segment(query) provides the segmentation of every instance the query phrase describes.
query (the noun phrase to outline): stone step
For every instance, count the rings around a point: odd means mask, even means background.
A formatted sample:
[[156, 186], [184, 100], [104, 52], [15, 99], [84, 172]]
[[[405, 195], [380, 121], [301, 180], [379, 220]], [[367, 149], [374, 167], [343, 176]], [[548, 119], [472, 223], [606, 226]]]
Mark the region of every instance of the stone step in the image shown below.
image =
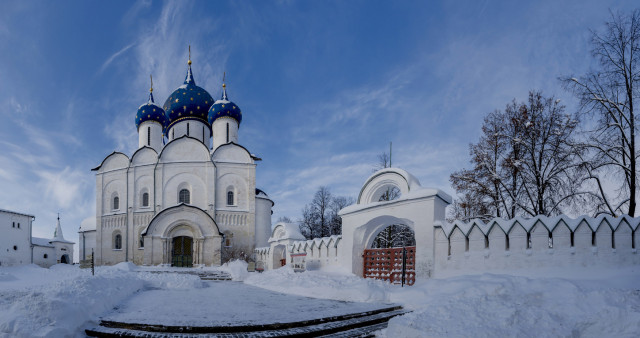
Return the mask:
[[184, 326], [171, 326], [125, 323], [106, 321], [101, 321], [101, 326], [85, 331], [88, 336], [99, 337], [298, 337], [330, 335], [334, 337], [370, 336], [372, 332], [385, 328], [389, 319], [408, 312], [399, 307], [392, 307], [371, 311], [290, 323], [281, 323], [247, 326], [192, 327]]

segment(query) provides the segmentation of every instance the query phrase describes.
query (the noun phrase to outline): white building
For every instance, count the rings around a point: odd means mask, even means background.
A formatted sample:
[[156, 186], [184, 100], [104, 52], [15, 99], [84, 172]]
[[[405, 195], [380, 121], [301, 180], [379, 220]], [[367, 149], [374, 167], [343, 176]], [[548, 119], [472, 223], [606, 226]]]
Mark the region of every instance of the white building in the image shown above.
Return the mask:
[[35, 220], [35, 216], [0, 209], [0, 225], [3, 229], [0, 233], [0, 266], [13, 266], [32, 263], [31, 236], [31, 229], [32, 221]]
[[74, 243], [64, 239], [60, 224], [60, 219], [58, 219], [53, 239], [48, 239], [32, 237], [32, 223], [36, 216], [34, 216], [0, 209], [0, 223], [3, 227], [0, 238], [0, 266], [13, 266], [33, 263], [46, 268], [58, 263], [72, 264], [73, 260], [73, 247]]
[[93, 169], [96, 173], [96, 241], [95, 254], [96, 264], [108, 265], [126, 261], [147, 265], [169, 264], [174, 266], [219, 265], [223, 254], [236, 250], [252, 253], [254, 247], [265, 246], [270, 235], [272, 202], [265, 193], [256, 188], [255, 175], [257, 157], [238, 143], [238, 132], [242, 117], [240, 107], [228, 100], [224, 83], [221, 100], [214, 101], [207, 91], [195, 84], [189, 59], [186, 80], [166, 100], [163, 107], [155, 104], [151, 88], [148, 102], [139, 107], [135, 120], [139, 138], [139, 149], [130, 156], [117, 152], [108, 155], [100, 165]]

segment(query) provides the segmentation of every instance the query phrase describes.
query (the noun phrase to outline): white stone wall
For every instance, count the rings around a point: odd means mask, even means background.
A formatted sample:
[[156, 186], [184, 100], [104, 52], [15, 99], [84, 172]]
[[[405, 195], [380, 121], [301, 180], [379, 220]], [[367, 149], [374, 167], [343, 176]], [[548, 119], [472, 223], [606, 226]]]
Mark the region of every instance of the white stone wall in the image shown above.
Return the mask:
[[46, 247], [34, 245], [33, 250], [33, 263], [45, 268], [47, 268], [57, 263], [56, 260], [56, 253], [54, 247]]
[[[220, 146], [224, 144], [232, 142], [237, 144], [238, 140], [238, 132], [239, 126], [237, 122], [234, 118], [228, 117], [220, 117], [215, 120], [212, 126], [213, 140], [212, 149], [215, 150]], [[227, 125], [228, 127], [228, 140], [227, 137]]]
[[201, 142], [209, 149], [210, 147], [211, 132], [207, 124], [201, 121], [197, 120], [189, 120], [191, 119], [181, 121], [173, 125], [169, 130], [167, 136], [169, 141], [179, 138], [183, 136], [188, 136], [195, 139], [199, 140]]
[[96, 239], [96, 230], [90, 230], [86, 231], [79, 232], [79, 260], [84, 260], [89, 259], [93, 249], [95, 251]]
[[260, 196], [256, 196], [255, 201], [255, 209], [256, 221], [255, 232], [255, 247], [264, 247], [268, 245], [268, 239], [271, 233], [271, 223], [272, 210], [273, 202], [269, 199], [265, 197]]
[[25, 264], [29, 264], [32, 262], [31, 257], [32, 252], [31, 245], [31, 224], [33, 216], [16, 213], [8, 211], [0, 210], [0, 266], [13, 266]]
[[436, 261], [435, 274], [453, 270], [469, 270], [484, 271], [508, 269], [521, 269], [543, 267], [596, 266], [629, 265], [640, 264], [640, 255], [636, 252], [640, 241], [633, 233], [637, 230], [640, 218], [601, 216], [597, 218], [582, 217], [575, 219], [564, 216], [550, 218], [542, 216], [528, 219], [520, 218], [508, 220], [496, 219], [487, 223], [477, 220], [470, 222], [457, 222], [453, 223], [439, 222], [434, 228], [434, 249]]
[[153, 149], [158, 153], [162, 150], [163, 144], [163, 136], [162, 131], [163, 127], [160, 123], [156, 121], [149, 120], [144, 122], [140, 125], [138, 129], [139, 143], [139, 149], [146, 146]]
[[291, 264], [293, 261], [292, 255], [306, 254], [304, 259], [306, 270], [315, 270], [324, 268], [330, 266], [336, 266], [341, 265], [339, 259], [339, 252], [341, 249], [341, 245], [340, 245], [342, 237], [338, 235], [303, 241], [295, 241], [290, 245], [288, 246], [287, 255], [287, 264]]

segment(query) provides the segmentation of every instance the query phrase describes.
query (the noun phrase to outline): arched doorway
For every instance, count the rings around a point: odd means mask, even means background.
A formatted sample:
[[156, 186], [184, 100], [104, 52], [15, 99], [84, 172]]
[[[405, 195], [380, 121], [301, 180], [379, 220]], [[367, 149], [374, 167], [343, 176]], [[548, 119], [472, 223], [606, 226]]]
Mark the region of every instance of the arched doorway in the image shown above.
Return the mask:
[[69, 258], [67, 254], [66, 254], [62, 255], [62, 256], [60, 260], [60, 263], [65, 264], [69, 264]]
[[193, 238], [186, 236], [179, 236], [173, 238], [172, 243], [172, 266], [179, 267], [193, 267]]
[[286, 246], [284, 245], [278, 245], [274, 247], [273, 258], [273, 269], [276, 269], [286, 265]]

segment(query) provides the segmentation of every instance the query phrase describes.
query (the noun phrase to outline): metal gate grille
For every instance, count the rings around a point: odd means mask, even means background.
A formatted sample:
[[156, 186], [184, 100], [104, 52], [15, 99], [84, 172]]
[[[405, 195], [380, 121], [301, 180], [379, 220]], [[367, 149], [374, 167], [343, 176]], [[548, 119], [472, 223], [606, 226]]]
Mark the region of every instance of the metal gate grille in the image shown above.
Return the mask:
[[[393, 284], [402, 284], [413, 285], [415, 282], [415, 246], [413, 247], [378, 249], [368, 249], [364, 250], [364, 266], [363, 277], [370, 278], [388, 281]], [[403, 262], [403, 255], [404, 257], [404, 265]]]

